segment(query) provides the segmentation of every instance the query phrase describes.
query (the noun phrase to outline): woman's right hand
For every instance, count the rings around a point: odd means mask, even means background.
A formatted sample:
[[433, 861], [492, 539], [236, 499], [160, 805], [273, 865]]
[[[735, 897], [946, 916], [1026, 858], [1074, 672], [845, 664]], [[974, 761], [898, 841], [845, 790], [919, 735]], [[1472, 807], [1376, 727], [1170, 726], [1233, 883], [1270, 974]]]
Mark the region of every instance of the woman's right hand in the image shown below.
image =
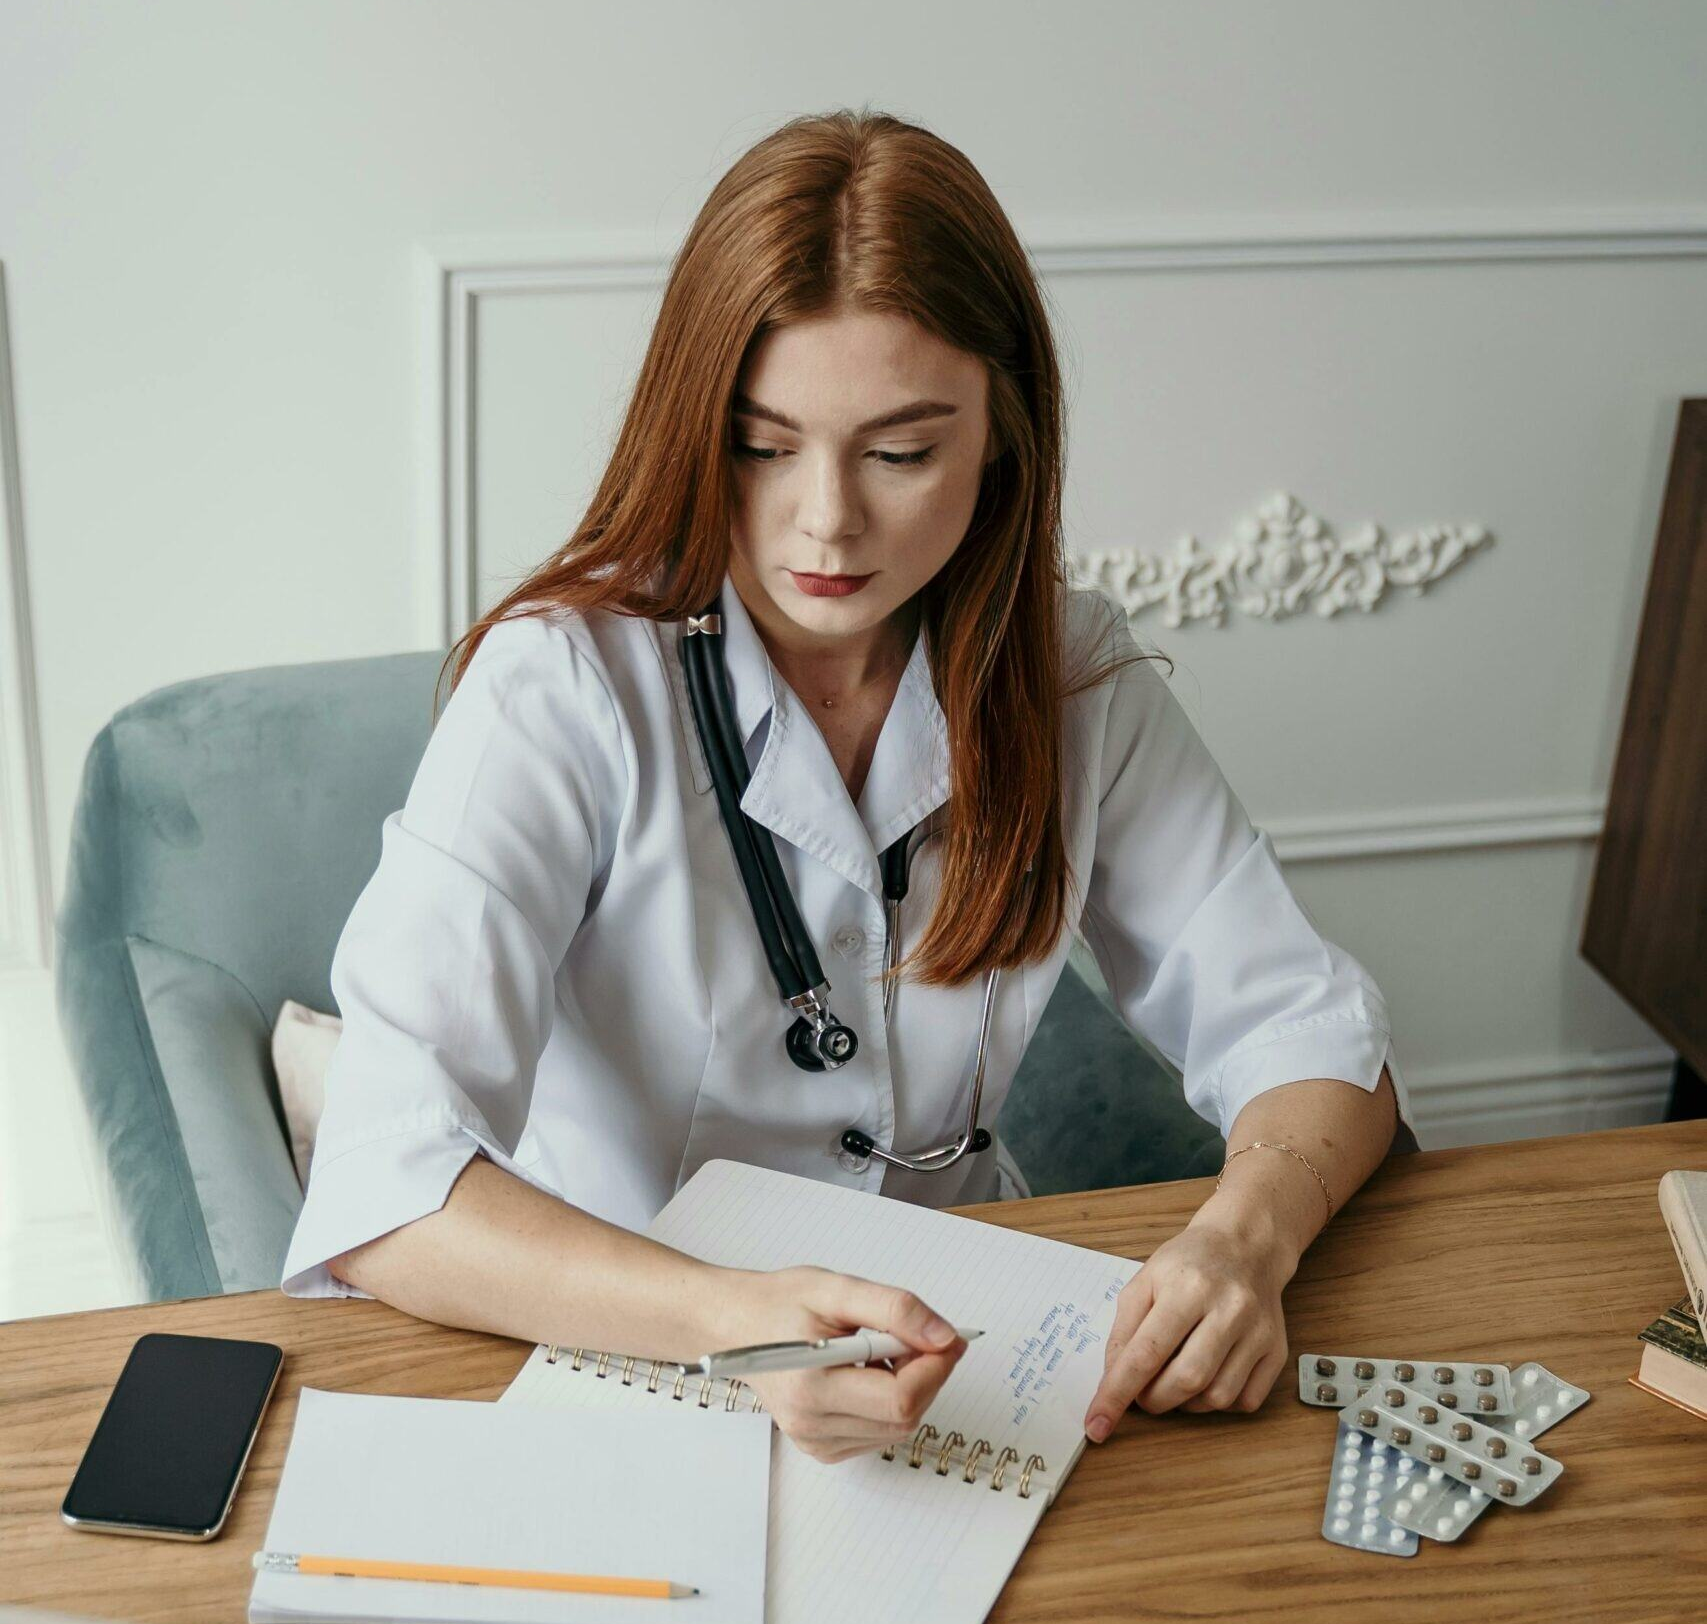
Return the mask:
[[761, 1403], [794, 1445], [813, 1458], [829, 1464], [911, 1440], [935, 1397], [968, 1345], [911, 1291], [813, 1266], [797, 1266], [774, 1271], [734, 1271], [733, 1289], [721, 1291], [712, 1326], [722, 1348], [838, 1336], [863, 1328], [891, 1332], [915, 1350], [885, 1364], [825, 1367], [738, 1378], [757, 1392]]

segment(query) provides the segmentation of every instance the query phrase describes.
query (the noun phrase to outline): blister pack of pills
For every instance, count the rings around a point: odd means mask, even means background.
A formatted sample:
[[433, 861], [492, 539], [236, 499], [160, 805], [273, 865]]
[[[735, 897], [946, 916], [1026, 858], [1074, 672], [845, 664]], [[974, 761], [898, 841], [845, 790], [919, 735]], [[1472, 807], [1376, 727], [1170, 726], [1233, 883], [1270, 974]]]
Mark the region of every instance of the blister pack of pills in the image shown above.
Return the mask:
[[[1458, 1538], [1493, 1501], [1480, 1487], [1454, 1480], [1436, 1465], [1421, 1474], [1413, 1473], [1398, 1481], [1380, 1503], [1381, 1516], [1401, 1527], [1447, 1542]], [[1514, 1442], [1535, 1437], [1588, 1402], [1590, 1393], [1562, 1380], [1537, 1362], [1529, 1362], [1512, 1372], [1514, 1411], [1510, 1416], [1494, 1418], [1489, 1427], [1512, 1436]]]
[[1322, 1535], [1331, 1542], [1392, 1555], [1415, 1556], [1420, 1544], [1416, 1532], [1398, 1525], [1378, 1511], [1379, 1504], [1396, 1483], [1402, 1490], [1418, 1472], [1418, 1463], [1370, 1435], [1342, 1422], [1339, 1426], [1323, 1518]]
[[1425, 1394], [1404, 1393], [1400, 1404], [1379, 1403], [1374, 1394], [1350, 1402], [1340, 1413], [1341, 1420], [1371, 1434], [1427, 1465], [1439, 1465], [1445, 1474], [1509, 1505], [1529, 1505], [1547, 1490], [1563, 1469], [1561, 1464], [1527, 1440], [1517, 1439], [1466, 1416], [1444, 1416]]
[[1511, 1373], [1506, 1365], [1462, 1360], [1384, 1359], [1304, 1353], [1298, 1357], [1299, 1396], [1307, 1404], [1338, 1408], [1371, 1391], [1377, 1399], [1402, 1386], [1427, 1395], [1443, 1408], [1481, 1416], [1511, 1414], [1513, 1403]]

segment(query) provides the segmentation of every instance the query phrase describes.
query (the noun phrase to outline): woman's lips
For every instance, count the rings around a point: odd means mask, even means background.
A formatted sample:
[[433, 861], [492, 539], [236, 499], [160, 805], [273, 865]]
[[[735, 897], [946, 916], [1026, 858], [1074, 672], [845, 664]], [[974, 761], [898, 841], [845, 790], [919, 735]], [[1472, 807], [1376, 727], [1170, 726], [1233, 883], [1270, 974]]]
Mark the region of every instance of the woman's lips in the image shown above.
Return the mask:
[[872, 578], [874, 574], [856, 575], [822, 575], [798, 572], [790, 570], [790, 574], [798, 588], [807, 595], [823, 597], [836, 597], [845, 596], [858, 591]]

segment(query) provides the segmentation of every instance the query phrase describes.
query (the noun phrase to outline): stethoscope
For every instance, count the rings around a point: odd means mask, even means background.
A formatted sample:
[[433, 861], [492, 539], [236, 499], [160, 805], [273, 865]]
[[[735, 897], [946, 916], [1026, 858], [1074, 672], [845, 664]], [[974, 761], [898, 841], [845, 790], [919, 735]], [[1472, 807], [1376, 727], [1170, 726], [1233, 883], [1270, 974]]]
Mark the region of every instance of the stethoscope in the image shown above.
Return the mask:
[[[786, 1052], [799, 1068], [815, 1072], [837, 1068], [851, 1060], [859, 1048], [856, 1032], [833, 1016], [827, 1004], [828, 984], [781, 867], [769, 829], [749, 817], [739, 805], [750, 775], [733, 708], [723, 656], [723, 622], [717, 597], [702, 615], [688, 615], [680, 649], [691, 706], [725, 826], [769, 964], [784, 1003], [797, 1016], [785, 1035]], [[993, 1137], [977, 1125], [992, 1008], [1000, 968], [987, 972], [974, 1072], [965, 1128], [955, 1140], [909, 1155], [879, 1149], [869, 1134], [850, 1126], [841, 1136], [842, 1150], [859, 1159], [874, 1158], [917, 1173], [946, 1169], [968, 1153], [988, 1149]], [[921, 823], [895, 841], [880, 856], [885, 914], [885, 967], [890, 971], [899, 961], [899, 909], [908, 889], [911, 854], [932, 831]], [[894, 977], [886, 975], [883, 988], [883, 1017], [887, 1031]]]

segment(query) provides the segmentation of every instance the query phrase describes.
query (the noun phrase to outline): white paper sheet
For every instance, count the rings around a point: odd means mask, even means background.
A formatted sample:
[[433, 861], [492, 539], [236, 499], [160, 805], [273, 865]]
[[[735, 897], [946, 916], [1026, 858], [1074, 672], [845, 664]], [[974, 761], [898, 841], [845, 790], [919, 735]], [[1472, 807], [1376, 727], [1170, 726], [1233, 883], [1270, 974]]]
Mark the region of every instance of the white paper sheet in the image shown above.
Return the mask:
[[257, 1574], [249, 1605], [249, 1623], [304, 1618], [419, 1620], [440, 1624], [681, 1624], [762, 1624], [764, 1608], [771, 1423], [766, 1415], [729, 1415], [715, 1428], [673, 1406], [652, 1414], [615, 1414], [570, 1410], [548, 1413], [490, 1403], [304, 1390], [267, 1534], [266, 1550], [664, 1579], [699, 1587], [699, 1597], [669, 1600], [320, 1575]]

